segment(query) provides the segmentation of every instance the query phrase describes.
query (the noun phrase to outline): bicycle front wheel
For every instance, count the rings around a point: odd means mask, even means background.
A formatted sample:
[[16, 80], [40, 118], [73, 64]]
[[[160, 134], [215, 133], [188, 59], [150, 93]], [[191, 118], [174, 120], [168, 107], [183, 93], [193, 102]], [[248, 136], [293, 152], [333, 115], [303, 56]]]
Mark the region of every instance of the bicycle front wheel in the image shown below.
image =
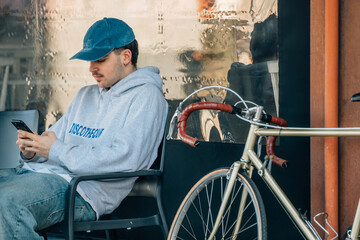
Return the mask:
[[[225, 191], [228, 181], [228, 175], [229, 169], [220, 169], [209, 173], [196, 183], [186, 196], [178, 210], [171, 227], [168, 240], [208, 239], [212, 231]], [[265, 208], [259, 192], [253, 181], [246, 175], [242, 173], [238, 173], [237, 180], [234, 185], [227, 204], [218, 229], [215, 235], [214, 239], [254, 239], [267, 240]], [[241, 205], [241, 199], [245, 192], [246, 199]]]

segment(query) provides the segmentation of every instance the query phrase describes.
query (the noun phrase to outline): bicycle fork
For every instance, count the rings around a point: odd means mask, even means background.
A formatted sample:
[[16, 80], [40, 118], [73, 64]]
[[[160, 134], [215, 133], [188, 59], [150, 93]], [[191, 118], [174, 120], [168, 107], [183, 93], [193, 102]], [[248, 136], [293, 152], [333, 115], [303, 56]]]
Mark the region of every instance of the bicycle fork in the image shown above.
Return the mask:
[[[236, 240], [237, 236], [238, 231], [239, 232], [244, 210], [245, 209], [246, 201], [248, 193], [244, 186], [241, 198], [240, 203], [237, 220], [235, 227], [234, 227], [232, 240]], [[250, 168], [248, 172], [248, 176], [251, 178], [252, 176], [253, 168], [251, 165]]]
[[[226, 188], [224, 198], [222, 202], [212, 231], [208, 240], [213, 240], [214, 237], [218, 229], [231, 193], [236, 180], [237, 175], [241, 166], [244, 169], [244, 163], [238, 161], [233, 164], [233, 166], [230, 177], [228, 186]], [[254, 125], [251, 125], [247, 140], [244, 148], [244, 152], [242, 157], [242, 161], [249, 162], [248, 150], [253, 148], [256, 140], [256, 135], [255, 137], [254, 132], [258, 127]], [[244, 208], [246, 203], [247, 193], [246, 189], [244, 187], [242, 194], [239, 208], [238, 217], [236, 224], [234, 229], [233, 240], [235, 240], [238, 234], [236, 234], [239, 230], [242, 218]], [[260, 119], [262, 108], [258, 108], [254, 119]], [[252, 172], [254, 167], [250, 165], [245, 164], [248, 168], [248, 173], [251, 178]]]
[[[219, 211], [213, 228], [209, 238], [207, 239], [210, 240], [214, 239], [214, 237], [220, 225], [221, 220], [222, 220], [225, 209], [230, 197], [230, 195], [236, 181], [237, 175], [239, 170], [241, 166], [241, 162], [235, 162], [231, 171], [230, 178], [227, 185], [222, 203]], [[247, 189], [243, 188], [241, 197], [240, 201], [240, 204], [237, 217], [237, 220], [233, 230], [233, 235], [232, 240], [236, 240], [237, 238], [237, 233], [239, 232], [244, 210], [245, 209], [246, 201], [248, 194]], [[248, 172], [248, 176], [251, 178], [254, 167], [250, 165]]]
[[208, 240], [213, 240], [216, 233], [219, 227], [227, 204], [232, 190], [236, 180], [237, 175], [241, 165], [240, 162], [235, 162], [233, 166], [233, 168], [231, 172], [230, 178], [228, 182], [228, 186], [226, 188], [223, 200], [221, 204], [219, 212], [218, 212], [216, 220], [213, 228]]

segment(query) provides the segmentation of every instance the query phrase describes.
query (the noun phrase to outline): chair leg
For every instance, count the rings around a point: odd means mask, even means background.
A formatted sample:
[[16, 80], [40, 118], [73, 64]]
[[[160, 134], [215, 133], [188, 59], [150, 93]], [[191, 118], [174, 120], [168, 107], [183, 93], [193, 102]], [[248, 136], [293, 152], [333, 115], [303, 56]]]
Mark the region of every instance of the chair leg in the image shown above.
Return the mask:
[[114, 240], [118, 239], [117, 234], [115, 229], [111, 229], [113, 230], [104, 230], [105, 232], [106, 240]]
[[[161, 197], [157, 197], [156, 199], [161, 220], [162, 224], [162, 230], [164, 235], [164, 239], [167, 239], [169, 229], [168, 228], [167, 222], [166, 220], [165, 213], [164, 211]], [[159, 194], [158, 196], [160, 196]]]
[[106, 240], [111, 240], [112, 238], [110, 236], [109, 230], [105, 230]]

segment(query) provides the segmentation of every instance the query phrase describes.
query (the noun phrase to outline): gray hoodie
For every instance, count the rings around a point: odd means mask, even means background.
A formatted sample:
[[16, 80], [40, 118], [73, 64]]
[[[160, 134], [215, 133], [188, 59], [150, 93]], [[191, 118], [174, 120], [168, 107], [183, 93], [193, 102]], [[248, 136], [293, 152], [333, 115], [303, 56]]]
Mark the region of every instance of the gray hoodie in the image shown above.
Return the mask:
[[[162, 87], [162, 80], [156, 67], [145, 67], [137, 70], [120, 81], [107, 91], [95, 85], [83, 87], [72, 102], [63, 117], [47, 131], [54, 131], [58, 139], [52, 144], [48, 159], [35, 156], [32, 160], [24, 160], [24, 168], [38, 172], [55, 173], [70, 181], [73, 176], [80, 175], [123, 171], [127, 172], [150, 168], [157, 155], [157, 150], [161, 140], [166, 119], [168, 106], [163, 96]], [[101, 182], [95, 181], [81, 182], [77, 190], [84, 199], [89, 202], [99, 217], [104, 214], [112, 212], [129, 193], [136, 179], [125, 179], [118, 182]]]

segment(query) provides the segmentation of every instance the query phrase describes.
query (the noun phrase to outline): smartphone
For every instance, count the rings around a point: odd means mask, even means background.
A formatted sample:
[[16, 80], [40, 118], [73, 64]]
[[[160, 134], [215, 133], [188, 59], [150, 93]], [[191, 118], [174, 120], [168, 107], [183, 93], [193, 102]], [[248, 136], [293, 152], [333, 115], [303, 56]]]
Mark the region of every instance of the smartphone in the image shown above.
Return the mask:
[[33, 133], [27, 125], [21, 120], [18, 120], [15, 119], [11, 120], [11, 123], [19, 130], [27, 131], [28, 132]]

